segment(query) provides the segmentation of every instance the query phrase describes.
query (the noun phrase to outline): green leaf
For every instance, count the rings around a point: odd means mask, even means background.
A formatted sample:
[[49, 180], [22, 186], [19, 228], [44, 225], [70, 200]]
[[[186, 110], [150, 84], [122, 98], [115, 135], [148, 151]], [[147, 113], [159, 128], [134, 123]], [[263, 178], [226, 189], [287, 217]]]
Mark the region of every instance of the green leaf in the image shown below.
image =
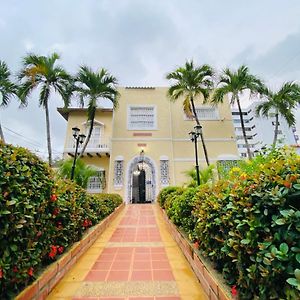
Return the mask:
[[294, 272], [296, 278], [299, 283], [300, 283], [300, 269], [296, 269]]
[[293, 215], [295, 211], [293, 209], [290, 209], [286, 210], [280, 210], [280, 214], [285, 217], [289, 217]]
[[300, 184], [293, 184], [293, 188], [297, 189], [295, 190], [300, 190]]
[[13, 244], [14, 245], [10, 245], [11, 250], [15, 252], [19, 249], [18, 248], [17, 245]]
[[296, 259], [298, 262], [299, 264], [300, 262], [300, 253], [299, 253], [297, 254], [296, 255]]
[[281, 218], [279, 219], [278, 219], [274, 222], [278, 225], [284, 225], [286, 223], [285, 219]]
[[23, 227], [23, 225], [22, 224], [18, 224], [14, 227], [18, 229], [19, 229]]
[[248, 239], [245, 239], [241, 240], [241, 243], [244, 244], [249, 244], [250, 242], [250, 240]]
[[7, 210], [2, 210], [4, 211], [0, 211], [0, 215], [4, 215], [11, 214], [11, 212]]
[[14, 200], [10, 200], [12, 201], [6, 201], [6, 206], [10, 206], [16, 204], [16, 201]]
[[298, 282], [296, 278], [288, 278], [286, 281], [291, 285], [297, 287], [298, 287]]
[[280, 246], [280, 248], [279, 248], [282, 253], [286, 254], [288, 252], [289, 248], [287, 244], [285, 243], [281, 243]]

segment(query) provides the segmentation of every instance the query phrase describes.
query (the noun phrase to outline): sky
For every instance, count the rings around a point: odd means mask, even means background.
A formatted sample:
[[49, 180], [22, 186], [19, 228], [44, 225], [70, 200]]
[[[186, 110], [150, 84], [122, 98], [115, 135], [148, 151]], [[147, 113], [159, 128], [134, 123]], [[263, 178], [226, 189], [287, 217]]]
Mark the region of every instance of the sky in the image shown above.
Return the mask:
[[[284, 81], [300, 81], [300, 0], [254, 0], [250, 1], [232, 0], [223, 1], [181, 0], [53, 0], [46, 1], [34, 0], [0, 0], [0, 59], [6, 62], [14, 75], [20, 70], [22, 58], [28, 53], [34, 53], [40, 55], [48, 55], [55, 51], [61, 55], [59, 62], [68, 72], [75, 74], [81, 64], [89, 65], [94, 71], [104, 67], [117, 78], [120, 86], [166, 86], [170, 83], [165, 78], [167, 73], [184, 64], [186, 60], [193, 60], [197, 65], [209, 64], [219, 72], [226, 67], [235, 69], [244, 63], [249, 67], [251, 73], [260, 77], [271, 89], [278, 90]], [[27, 147], [42, 157], [47, 157], [45, 118], [44, 110], [38, 105], [38, 93], [33, 93], [29, 100], [29, 106], [21, 109], [14, 98], [6, 109], [0, 108], [0, 119], [7, 142]], [[50, 100], [50, 116], [53, 153], [54, 157], [61, 157], [66, 133], [66, 122], [55, 109], [63, 105], [59, 96], [54, 94]], [[297, 110], [297, 129], [300, 133], [300, 114]]]

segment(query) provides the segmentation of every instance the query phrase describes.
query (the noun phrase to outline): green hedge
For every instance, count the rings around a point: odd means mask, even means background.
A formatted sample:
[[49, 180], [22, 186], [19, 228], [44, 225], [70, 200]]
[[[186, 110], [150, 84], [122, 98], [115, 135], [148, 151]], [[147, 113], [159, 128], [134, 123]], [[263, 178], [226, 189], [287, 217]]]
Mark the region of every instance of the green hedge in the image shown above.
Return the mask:
[[85, 190], [68, 180], [56, 179], [48, 166], [31, 153], [23, 148], [0, 144], [0, 279], [0, 299], [10, 299], [23, 288], [35, 279], [45, 266], [58, 258], [66, 249], [81, 238], [86, 229], [96, 224], [123, 202], [119, 195], [104, 194], [96, 195], [88, 195]]
[[[190, 235], [191, 239], [198, 242], [201, 253], [211, 259], [217, 269], [222, 272], [229, 285], [236, 285], [241, 299], [300, 299], [300, 210], [300, 157], [286, 149], [269, 151], [265, 156], [261, 156], [239, 168], [233, 168], [226, 180], [219, 181], [213, 186], [200, 186], [197, 191], [189, 189], [178, 195], [166, 209], [169, 216], [176, 224], [186, 230]], [[187, 212], [191, 212], [189, 220]]]

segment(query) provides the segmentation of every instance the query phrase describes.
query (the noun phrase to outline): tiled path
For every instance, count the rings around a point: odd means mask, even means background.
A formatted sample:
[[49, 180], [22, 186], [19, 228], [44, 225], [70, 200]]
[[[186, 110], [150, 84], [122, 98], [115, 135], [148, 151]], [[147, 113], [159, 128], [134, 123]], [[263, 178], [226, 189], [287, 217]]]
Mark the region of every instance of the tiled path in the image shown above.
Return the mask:
[[182, 299], [191, 300], [207, 299], [201, 287], [186, 260], [167, 230], [160, 212], [156, 205], [146, 204], [148, 205], [128, 205], [76, 264], [65, 276], [52, 292], [47, 299], [70, 300], [176, 300]]

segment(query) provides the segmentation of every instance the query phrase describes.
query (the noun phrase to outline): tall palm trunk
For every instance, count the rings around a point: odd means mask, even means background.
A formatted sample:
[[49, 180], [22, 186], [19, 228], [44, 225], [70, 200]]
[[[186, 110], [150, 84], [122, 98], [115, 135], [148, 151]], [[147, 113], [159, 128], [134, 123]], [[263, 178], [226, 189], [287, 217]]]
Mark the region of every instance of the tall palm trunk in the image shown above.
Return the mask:
[[46, 116], [46, 125], [47, 139], [48, 155], [48, 159], [49, 165], [51, 168], [52, 164], [52, 156], [51, 143], [50, 126], [49, 110], [48, 105], [48, 101], [45, 101], [45, 105], [44, 105]]
[[78, 158], [81, 158], [83, 155], [89, 142], [93, 129], [94, 124], [94, 120], [96, 111], [96, 108], [93, 108], [91, 115], [89, 119], [90, 119], [90, 126], [88, 134], [86, 138], [82, 149], [80, 154]]
[[1, 139], [4, 144], [5, 142], [4, 135], [2, 129], [1, 122], [0, 124], [0, 139]]
[[239, 97], [236, 95], [232, 96], [235, 97], [238, 105], [239, 113], [242, 129], [242, 131], [244, 139], [246, 146], [248, 156], [249, 160], [252, 160], [252, 153], [251, 153], [249, 144], [247, 138], [245, 128], [242, 112], [240, 104]]
[[[203, 134], [201, 129], [200, 136], [200, 137], [204, 153], [205, 158], [207, 165], [208, 166], [209, 166], [209, 162], [208, 155], [204, 139]], [[194, 103], [193, 97], [192, 96], [190, 100], [191, 102], [193, 112], [197, 125], [201, 126], [197, 115]]]
[[279, 120], [279, 116], [278, 112], [276, 112], [275, 117], [275, 128], [274, 135], [273, 144], [273, 148], [275, 148], [277, 142], [278, 134], [278, 129], [279, 125], [278, 120]]

